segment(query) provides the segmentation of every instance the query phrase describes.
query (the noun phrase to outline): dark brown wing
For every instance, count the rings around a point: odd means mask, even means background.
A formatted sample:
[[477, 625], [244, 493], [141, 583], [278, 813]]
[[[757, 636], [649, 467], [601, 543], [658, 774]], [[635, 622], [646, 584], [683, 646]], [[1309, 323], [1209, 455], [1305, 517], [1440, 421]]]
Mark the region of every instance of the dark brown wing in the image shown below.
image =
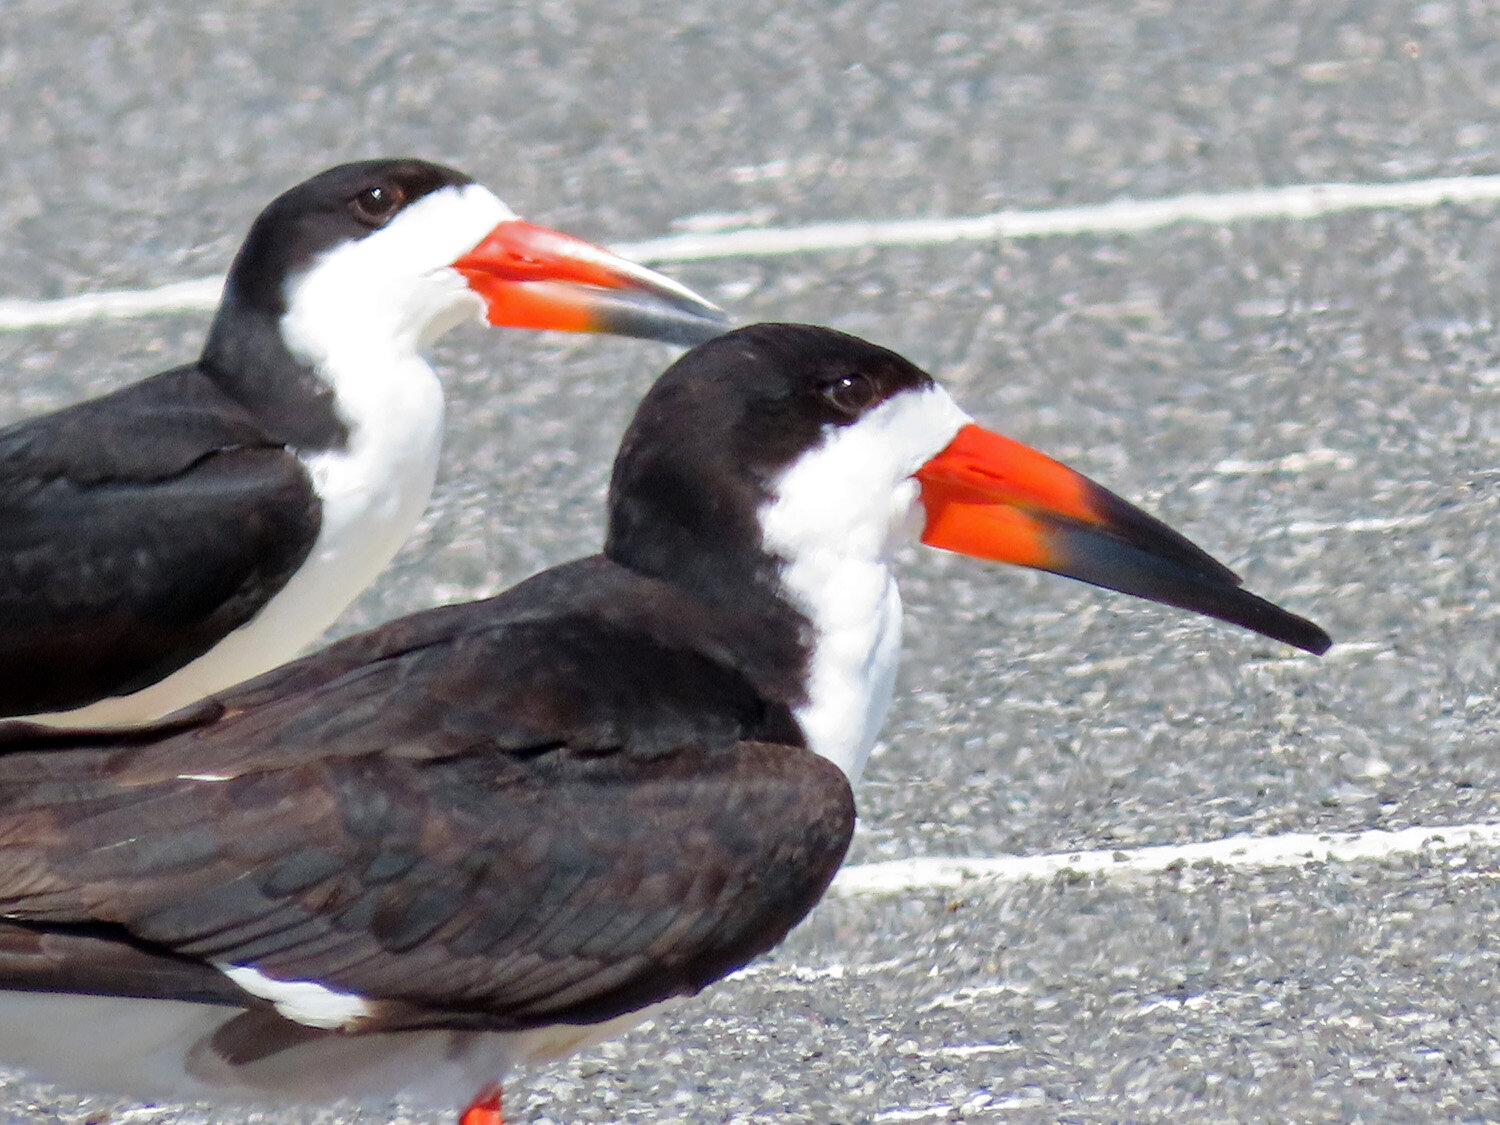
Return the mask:
[[[377, 1000], [372, 1026], [518, 1027], [547, 1022], [592, 1022], [704, 986], [776, 943], [821, 895], [847, 848], [853, 825], [852, 794], [838, 768], [773, 734], [795, 729], [783, 707], [767, 705], [733, 670], [635, 631], [565, 615], [474, 629], [346, 671], [151, 743], [11, 749], [0, 757], [0, 911], [37, 927], [113, 925], [137, 944], [178, 957], [254, 967], [275, 979], [310, 980]], [[7, 977], [0, 959], [0, 988], [26, 986]]]
[[284, 585], [310, 549], [319, 529], [319, 507], [308, 476], [294, 454], [273, 442], [193, 368], [180, 368], [98, 400], [0, 430], [0, 716], [70, 708], [145, 687], [194, 659], [250, 617]]
[[205, 1003], [244, 1004], [246, 996], [228, 977], [208, 964], [172, 954], [157, 947], [132, 940], [120, 927], [95, 925], [65, 926], [37, 926], [25, 923], [0, 921], [0, 979], [13, 989], [187, 1000]]
[[[227, 781], [173, 780], [135, 786], [100, 776], [34, 783], [9, 798], [0, 826], [0, 898], [6, 914], [40, 927], [111, 923], [143, 948], [204, 961], [253, 967], [278, 980], [309, 980], [379, 1001], [377, 1026], [517, 1027], [550, 1022], [595, 1022], [673, 995], [694, 992], [777, 943], [820, 897], [845, 852], [853, 827], [852, 795], [839, 770], [801, 748], [741, 742], [722, 750], [687, 749], [661, 755], [542, 753], [529, 757], [487, 754], [430, 762], [366, 756], [241, 775]], [[141, 982], [117, 988], [74, 965], [91, 990], [143, 994]], [[0, 978], [0, 987], [28, 987], [24, 980]]]

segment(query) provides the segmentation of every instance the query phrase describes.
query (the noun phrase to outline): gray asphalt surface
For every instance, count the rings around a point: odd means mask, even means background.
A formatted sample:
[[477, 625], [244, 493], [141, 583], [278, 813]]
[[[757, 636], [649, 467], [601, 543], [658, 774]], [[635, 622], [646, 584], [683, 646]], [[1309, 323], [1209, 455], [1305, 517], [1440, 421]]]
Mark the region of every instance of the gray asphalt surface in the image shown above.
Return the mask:
[[[748, 318], [824, 321], [898, 348], [942, 377], [975, 416], [1072, 464], [1160, 515], [1245, 573], [1250, 587], [1316, 619], [1347, 645], [1320, 662], [1237, 631], [1056, 580], [924, 551], [907, 566], [908, 637], [901, 692], [863, 789], [853, 863], [911, 855], [1043, 853], [1286, 832], [1500, 821], [1500, 704], [1496, 701], [1500, 571], [1500, 242], [1494, 207], [1447, 207], [1144, 233], [706, 263], [672, 271]], [[341, 159], [406, 152], [449, 161], [491, 184], [523, 215], [607, 242], [648, 237], [734, 215], [758, 225], [982, 212], [1326, 180], [1382, 181], [1500, 171], [1500, 4], [1476, 2], [1128, 2], [923, 5], [854, 0], [838, 5], [552, 0], [505, 6], [425, 0], [359, 12], [305, 0], [132, 4], [7, 0], [0, 15], [0, 295], [34, 299], [220, 272], [255, 210], [283, 187]], [[509, 1109], [519, 1122], [1500, 1120], [1500, 856], [1485, 852], [1279, 871], [1179, 871], [1129, 882], [1075, 880], [825, 903], [774, 956], [624, 1039], [511, 1084]], [[443, 481], [422, 532], [340, 627], [345, 632], [431, 603], [477, 597], [598, 545], [608, 460], [634, 401], [673, 354], [658, 345], [466, 331], [436, 351], [451, 401]], [[0, 418], [20, 418], [194, 355], [207, 318], [178, 316], [0, 334]], [[13, 1076], [0, 1083], [0, 1116], [73, 1122], [100, 1110], [161, 1122], [439, 1121], [399, 1109], [251, 1112], [85, 1100]]]

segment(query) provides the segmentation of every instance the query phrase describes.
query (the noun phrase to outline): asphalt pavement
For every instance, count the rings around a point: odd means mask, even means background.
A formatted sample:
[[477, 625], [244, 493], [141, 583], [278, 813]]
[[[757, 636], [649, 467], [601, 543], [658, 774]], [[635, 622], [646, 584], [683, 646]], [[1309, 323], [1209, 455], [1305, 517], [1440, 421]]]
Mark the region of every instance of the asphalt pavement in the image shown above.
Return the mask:
[[[898, 698], [861, 791], [855, 865], [910, 856], [1037, 855], [1260, 835], [1500, 823], [1500, 207], [1452, 205], [1036, 239], [734, 258], [666, 268], [742, 317], [825, 322], [898, 349], [939, 376], [978, 420], [1055, 455], [1159, 515], [1243, 573], [1250, 588], [1320, 622], [1340, 643], [1321, 661], [1233, 629], [1053, 578], [915, 550], [903, 572], [908, 637]], [[448, 162], [487, 182], [525, 216], [610, 244], [692, 230], [1039, 209], [1323, 181], [1375, 183], [1500, 173], [1500, 3], [1390, 0], [848, 3], [425, 0], [357, 10], [307, 0], [126, 3], [6, 0], [0, 20], [0, 297], [35, 299], [160, 284], [222, 272], [253, 212], [288, 185], [343, 159], [410, 153]], [[1189, 866], [1127, 879], [1064, 876], [825, 901], [775, 954], [623, 1038], [510, 1085], [516, 1122], [1500, 1121], [1500, 850], [1481, 848], [1288, 868]], [[439, 491], [418, 535], [337, 628], [344, 633], [423, 606], [490, 594], [544, 566], [598, 549], [609, 459], [634, 402], [675, 353], [656, 344], [466, 330], [436, 348], [451, 419]], [[192, 357], [208, 317], [183, 313], [0, 333], [0, 421], [48, 409]], [[12, 1074], [0, 1080], [0, 1116], [19, 1121], [292, 1122], [439, 1122], [399, 1106], [253, 1111], [85, 1100]]]

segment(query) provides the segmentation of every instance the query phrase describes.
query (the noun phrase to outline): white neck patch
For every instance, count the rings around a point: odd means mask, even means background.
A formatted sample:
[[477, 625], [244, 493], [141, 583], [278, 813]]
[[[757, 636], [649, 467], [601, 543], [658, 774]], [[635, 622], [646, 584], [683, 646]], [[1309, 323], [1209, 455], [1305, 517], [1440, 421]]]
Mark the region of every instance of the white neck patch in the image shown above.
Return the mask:
[[288, 283], [281, 333], [290, 351], [333, 389], [337, 413], [349, 430], [348, 447], [307, 459], [324, 506], [320, 551], [354, 538], [372, 541], [372, 548], [357, 547], [379, 570], [404, 540], [427, 504], [435, 477], [442, 433], [443, 397], [437, 378], [420, 353], [427, 344], [468, 315], [484, 313], [484, 303], [451, 264], [479, 244], [498, 223], [516, 217], [506, 205], [480, 184], [442, 188], [412, 203], [383, 228], [362, 239], [337, 246]]
[[854, 784], [858, 780], [889, 706], [899, 659], [902, 608], [890, 562], [895, 551], [921, 534], [920, 486], [912, 474], [949, 444], [958, 431], [971, 420], [942, 388], [932, 387], [894, 396], [851, 425], [828, 428], [822, 444], [800, 457], [775, 483], [771, 500], [759, 512], [764, 547], [782, 559], [781, 579], [785, 595], [813, 624], [813, 638], [808, 701], [794, 712], [812, 750], [836, 764]]
[[[357, 593], [371, 583], [406, 540], [431, 498], [441, 449], [444, 409], [442, 387], [420, 350], [466, 316], [483, 314], [485, 305], [451, 264], [480, 243], [497, 224], [516, 216], [483, 185], [441, 188], [409, 205], [385, 227], [360, 240], [336, 247], [288, 284], [281, 334], [291, 353], [334, 390], [336, 412], [349, 430], [346, 447], [302, 456], [322, 504], [320, 534], [307, 561], [272, 603], [225, 642], [244, 652], [245, 663], [281, 638], [295, 638], [297, 648], [323, 631]], [[252, 670], [272, 666], [285, 656]]]
[[309, 268], [288, 281], [285, 294], [287, 310], [281, 321], [281, 335], [294, 357], [322, 372], [341, 399], [349, 388], [342, 387], [338, 359], [346, 354], [415, 353], [471, 313], [483, 313], [483, 303], [451, 264], [478, 245], [497, 224], [517, 216], [487, 188], [477, 184], [441, 188], [410, 204], [386, 226], [357, 241], [344, 243], [325, 253]]

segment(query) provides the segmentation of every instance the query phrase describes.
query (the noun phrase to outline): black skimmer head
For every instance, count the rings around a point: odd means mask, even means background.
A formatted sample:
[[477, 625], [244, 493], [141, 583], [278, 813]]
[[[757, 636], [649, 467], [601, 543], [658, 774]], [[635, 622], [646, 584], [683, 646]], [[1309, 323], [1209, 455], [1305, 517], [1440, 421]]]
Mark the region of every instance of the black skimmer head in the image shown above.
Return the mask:
[[[256, 218], [229, 272], [224, 295], [202, 361], [242, 401], [278, 415], [291, 440], [306, 450], [337, 442], [352, 413], [375, 394], [366, 385], [396, 357], [413, 355], [465, 318], [480, 317], [495, 326], [605, 333], [694, 345], [728, 329], [724, 312], [671, 279], [576, 238], [522, 221], [491, 190], [450, 168], [414, 159], [382, 159], [337, 166], [283, 193]], [[337, 397], [337, 410], [313, 409], [290, 392], [299, 383], [315, 398]], [[273, 379], [267, 365], [283, 369]]]
[[1230, 622], [1317, 654], [1332, 643], [1321, 628], [1243, 589], [1236, 575], [1168, 526], [1059, 462], [976, 425], [930, 376], [890, 350], [831, 330], [799, 325], [757, 325], [723, 336], [683, 356], [648, 393], [621, 447], [612, 488], [608, 555], [635, 569], [687, 584], [705, 596], [740, 602], [754, 590], [769, 614], [793, 610], [801, 618], [807, 665], [796, 713], [811, 746], [857, 779], [889, 702], [899, 648], [900, 602], [890, 561], [896, 549], [919, 538], [930, 546], [1052, 572]]
[[201, 360], [98, 400], [0, 431], [0, 472], [14, 501], [0, 516], [0, 715], [66, 726], [144, 723], [293, 657], [369, 584], [409, 534], [431, 494], [442, 432], [442, 390], [420, 352], [439, 334], [467, 317], [495, 325], [609, 333], [693, 344], [725, 330], [723, 312], [669, 279], [568, 235], [522, 222], [490, 190], [448, 167], [407, 159], [367, 161], [333, 168], [285, 192], [256, 218], [230, 272]]
[[[1230, 619], [1317, 652], [1329, 642], [1318, 627], [1239, 591], [1232, 575], [1146, 515], [1040, 455], [979, 430], [928, 375], [887, 350], [823, 329], [767, 324], [703, 344], [667, 372], [644, 400], [615, 465], [606, 553], [544, 572], [492, 600], [428, 611], [348, 639], [213, 699], [154, 732], [15, 738], [0, 759], [0, 1061], [85, 1084], [168, 1095], [272, 1099], [409, 1092], [435, 1099], [488, 1084], [510, 1063], [554, 1056], [617, 1030], [660, 1001], [698, 990], [779, 941], [824, 892], [853, 832], [852, 786], [891, 690], [901, 622], [890, 556], [912, 539], [1081, 576]], [[491, 1125], [497, 1114], [488, 1085], [463, 1125]]]

